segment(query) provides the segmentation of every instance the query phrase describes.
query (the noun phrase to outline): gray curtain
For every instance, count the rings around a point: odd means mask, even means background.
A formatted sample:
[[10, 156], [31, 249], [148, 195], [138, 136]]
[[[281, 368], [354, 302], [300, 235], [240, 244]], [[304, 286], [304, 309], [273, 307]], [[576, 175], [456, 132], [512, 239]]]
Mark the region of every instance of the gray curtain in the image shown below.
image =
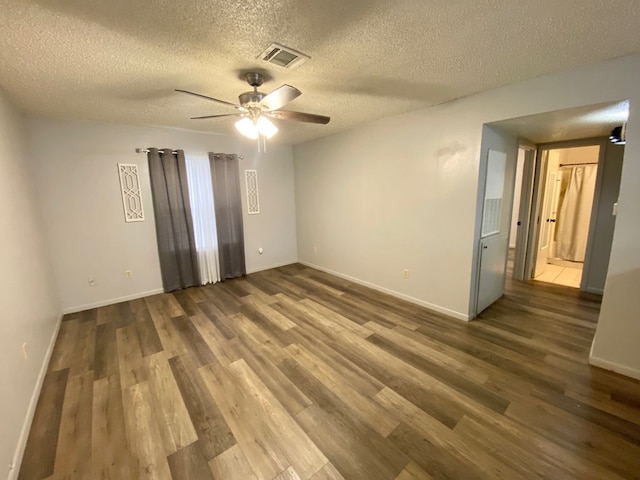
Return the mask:
[[224, 280], [246, 274], [244, 244], [243, 221], [239, 175], [238, 155], [233, 155], [209, 153], [212, 177], [219, 251], [220, 271], [220, 278]]
[[159, 256], [164, 290], [167, 292], [182, 288], [199, 285], [199, 273], [187, 182], [184, 152], [180, 149], [174, 154], [171, 149], [163, 149], [161, 154], [157, 148], [150, 148], [148, 155], [148, 159], [156, 227]]

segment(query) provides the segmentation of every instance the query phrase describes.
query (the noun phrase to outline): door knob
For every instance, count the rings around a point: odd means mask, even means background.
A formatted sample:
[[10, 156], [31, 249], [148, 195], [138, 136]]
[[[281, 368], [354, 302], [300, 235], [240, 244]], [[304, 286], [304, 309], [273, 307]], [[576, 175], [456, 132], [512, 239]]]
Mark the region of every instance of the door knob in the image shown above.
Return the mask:
[[485, 245], [484, 244], [483, 249], [486, 249], [489, 248]]

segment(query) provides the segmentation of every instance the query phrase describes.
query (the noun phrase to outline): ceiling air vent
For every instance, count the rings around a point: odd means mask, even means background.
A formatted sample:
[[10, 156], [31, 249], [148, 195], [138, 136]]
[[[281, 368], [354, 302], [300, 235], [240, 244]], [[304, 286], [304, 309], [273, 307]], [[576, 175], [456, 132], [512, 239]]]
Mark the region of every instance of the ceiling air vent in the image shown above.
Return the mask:
[[285, 68], [293, 68], [298, 66], [307, 61], [310, 57], [302, 53], [288, 47], [275, 43], [273, 43], [257, 57], [272, 64]]

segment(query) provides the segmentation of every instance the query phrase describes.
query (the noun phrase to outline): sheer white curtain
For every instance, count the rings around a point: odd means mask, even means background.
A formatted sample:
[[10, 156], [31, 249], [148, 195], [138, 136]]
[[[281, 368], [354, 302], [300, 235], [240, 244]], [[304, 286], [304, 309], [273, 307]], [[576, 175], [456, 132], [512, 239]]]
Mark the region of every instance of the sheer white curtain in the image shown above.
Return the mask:
[[207, 154], [193, 154], [185, 153], [189, 197], [193, 222], [197, 256], [202, 284], [213, 283], [220, 281], [220, 269], [214, 201], [209, 158]]
[[568, 184], [561, 204], [556, 235], [556, 257], [577, 262], [584, 262], [592, 208], [594, 197], [597, 169], [596, 165], [581, 165], [583, 166], [563, 167], [563, 178], [568, 174]]

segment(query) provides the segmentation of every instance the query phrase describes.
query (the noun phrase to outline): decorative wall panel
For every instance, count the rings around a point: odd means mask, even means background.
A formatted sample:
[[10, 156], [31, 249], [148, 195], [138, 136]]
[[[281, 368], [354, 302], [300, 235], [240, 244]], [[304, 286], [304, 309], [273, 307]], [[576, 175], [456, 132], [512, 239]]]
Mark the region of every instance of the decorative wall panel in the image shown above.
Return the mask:
[[247, 197], [247, 206], [248, 214], [260, 214], [260, 209], [259, 202], [258, 183], [257, 170], [245, 170], [245, 174]]
[[135, 222], [144, 221], [144, 215], [138, 170], [137, 164], [128, 164], [118, 163], [118, 168], [125, 218], [125, 222]]

